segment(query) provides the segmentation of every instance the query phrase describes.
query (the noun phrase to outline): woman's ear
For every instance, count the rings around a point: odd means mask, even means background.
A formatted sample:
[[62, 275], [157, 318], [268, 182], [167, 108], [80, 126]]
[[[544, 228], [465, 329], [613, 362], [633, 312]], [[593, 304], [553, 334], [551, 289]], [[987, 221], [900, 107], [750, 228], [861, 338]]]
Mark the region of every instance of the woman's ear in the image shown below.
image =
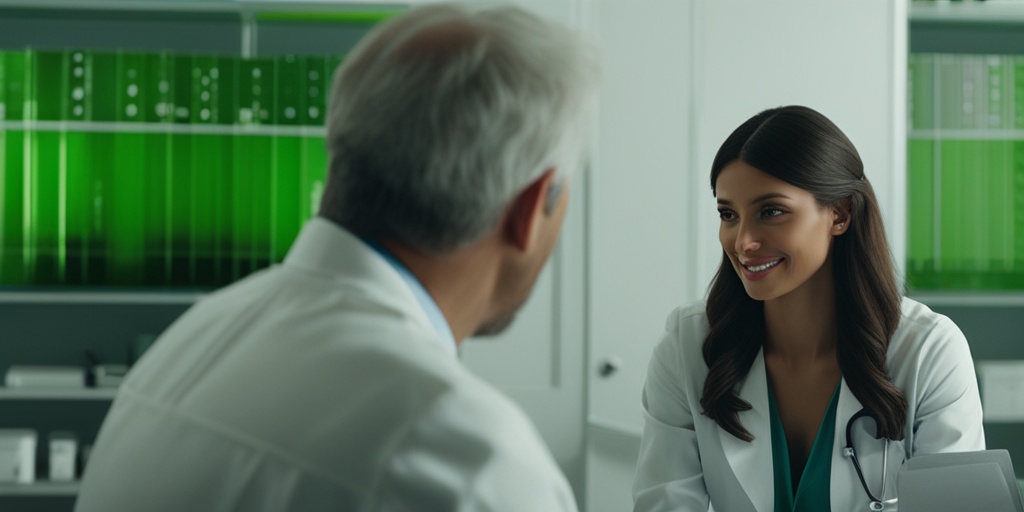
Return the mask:
[[849, 228], [851, 220], [850, 205], [850, 199], [847, 198], [832, 206], [833, 219], [831, 231], [834, 237], [844, 234]]

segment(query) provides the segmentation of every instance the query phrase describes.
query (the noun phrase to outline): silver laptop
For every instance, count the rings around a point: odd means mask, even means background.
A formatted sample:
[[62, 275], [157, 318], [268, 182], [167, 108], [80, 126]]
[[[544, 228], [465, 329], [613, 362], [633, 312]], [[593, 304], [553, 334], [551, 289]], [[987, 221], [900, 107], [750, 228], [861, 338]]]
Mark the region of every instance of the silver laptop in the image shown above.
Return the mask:
[[987, 450], [972, 452], [933, 454], [917, 456], [905, 462], [898, 475], [897, 486], [900, 512], [943, 512], [947, 511], [1024, 512], [1024, 505], [1008, 452], [1004, 450]]

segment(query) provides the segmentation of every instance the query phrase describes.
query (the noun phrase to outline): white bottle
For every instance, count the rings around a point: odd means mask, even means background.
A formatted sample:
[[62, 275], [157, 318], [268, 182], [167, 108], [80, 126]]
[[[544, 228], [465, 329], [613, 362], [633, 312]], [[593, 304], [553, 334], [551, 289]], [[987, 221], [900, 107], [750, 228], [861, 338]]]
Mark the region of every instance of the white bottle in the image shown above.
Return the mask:
[[50, 434], [49, 441], [49, 480], [56, 482], [63, 482], [72, 481], [76, 479], [75, 465], [77, 454], [77, 437], [73, 432], [59, 431], [55, 431]]
[[18, 429], [0, 429], [0, 482], [8, 483], [31, 484], [35, 479], [35, 460], [37, 440], [37, 434], [34, 430]]

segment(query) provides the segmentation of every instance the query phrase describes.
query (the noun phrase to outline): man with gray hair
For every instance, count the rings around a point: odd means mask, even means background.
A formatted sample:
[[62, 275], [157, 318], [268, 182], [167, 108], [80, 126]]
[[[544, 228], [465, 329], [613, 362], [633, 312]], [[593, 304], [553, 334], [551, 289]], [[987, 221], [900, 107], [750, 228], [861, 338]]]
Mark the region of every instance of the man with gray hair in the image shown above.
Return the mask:
[[515, 404], [459, 364], [455, 348], [468, 336], [501, 332], [526, 299], [557, 238], [567, 206], [569, 175], [582, 164], [595, 98], [596, 64], [588, 49], [570, 32], [513, 7], [472, 9], [448, 4], [418, 8], [379, 25], [358, 46], [334, 75], [327, 127], [330, 172], [319, 215], [305, 226], [283, 262], [204, 298], [169, 328], [129, 374], [104, 423], [89, 462], [76, 508], [77, 512], [156, 511], [575, 511], [573, 492], [534, 427]]

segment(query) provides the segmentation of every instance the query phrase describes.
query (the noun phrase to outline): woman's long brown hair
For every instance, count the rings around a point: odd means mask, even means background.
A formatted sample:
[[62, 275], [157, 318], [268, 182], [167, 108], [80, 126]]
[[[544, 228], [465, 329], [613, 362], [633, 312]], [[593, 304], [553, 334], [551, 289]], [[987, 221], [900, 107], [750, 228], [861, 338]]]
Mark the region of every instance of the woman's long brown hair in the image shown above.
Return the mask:
[[[716, 192], [717, 178], [725, 166], [738, 160], [811, 193], [821, 205], [842, 206], [850, 212], [849, 230], [834, 239], [832, 255], [836, 297], [837, 357], [842, 374], [853, 394], [876, 419], [878, 438], [903, 439], [908, 404], [904, 394], [890, 381], [886, 356], [889, 342], [899, 323], [901, 297], [878, 204], [855, 147], [836, 125], [819, 113], [807, 107], [789, 106], [763, 111], [739, 126], [720, 147], [711, 170], [712, 191]], [[703, 345], [703, 357], [709, 369], [701, 400], [703, 412], [725, 430], [740, 439], [751, 441], [754, 436], [740, 423], [738, 413], [752, 407], [737, 395], [736, 388], [746, 377], [766, 338], [763, 303], [750, 299], [725, 253], [709, 292], [706, 309], [710, 328]]]

